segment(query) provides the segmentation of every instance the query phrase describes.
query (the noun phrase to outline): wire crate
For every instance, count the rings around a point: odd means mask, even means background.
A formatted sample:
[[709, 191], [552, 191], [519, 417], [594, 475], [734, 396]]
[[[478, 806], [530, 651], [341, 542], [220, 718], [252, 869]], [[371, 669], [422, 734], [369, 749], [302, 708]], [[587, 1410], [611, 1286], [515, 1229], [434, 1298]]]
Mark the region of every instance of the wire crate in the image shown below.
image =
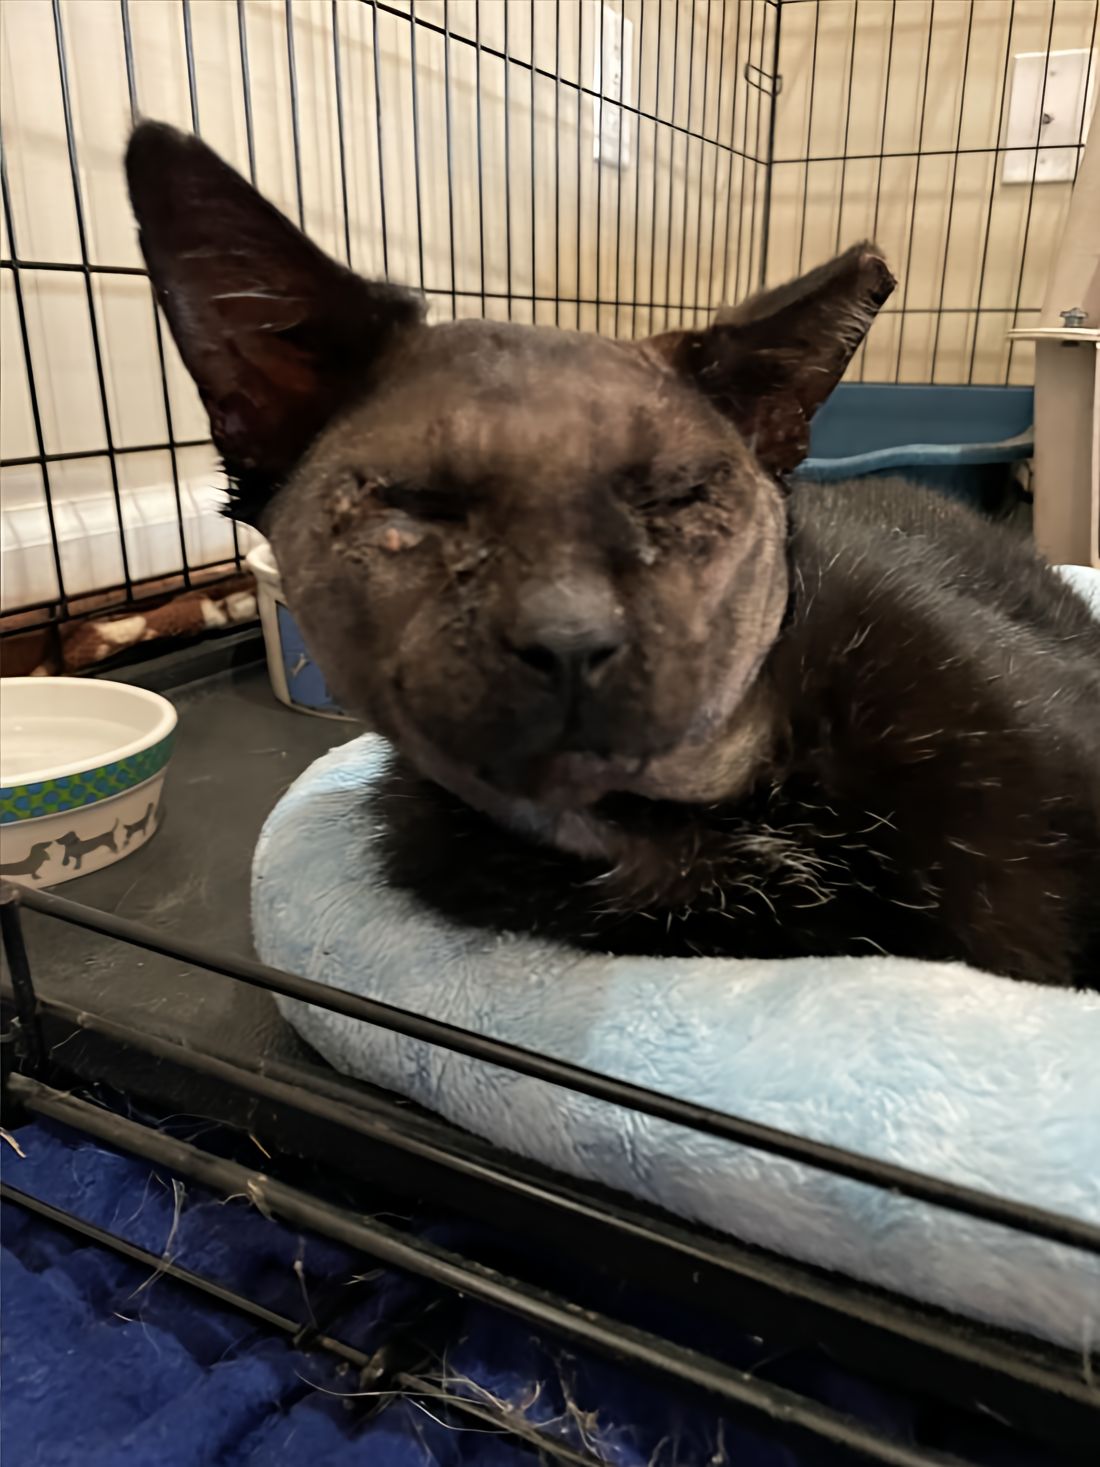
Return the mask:
[[[151, 598], [237, 572], [250, 535], [217, 515], [218, 475], [203, 416], [141, 267], [121, 183], [120, 155], [132, 120], [147, 113], [191, 128], [216, 146], [322, 245], [357, 269], [422, 288], [434, 320], [472, 315], [634, 336], [705, 323], [720, 304], [809, 267], [859, 237], [878, 235], [903, 281], [850, 369], [860, 383], [1027, 386], [1033, 359], [1006, 331], [1034, 323], [1086, 130], [1086, 104], [1061, 182], [1040, 180], [1041, 138], [1022, 148], [1007, 128], [1015, 55], [1087, 49], [1089, 93], [1100, 0], [571, 0], [407, 0], [221, 0], [153, 6], [121, 0], [8, 0], [0, 9], [3, 43], [3, 493], [6, 543], [35, 570], [33, 582], [6, 577], [3, 635], [141, 608]], [[286, 1218], [580, 1343], [677, 1380], [773, 1428], [875, 1460], [915, 1467], [941, 1460], [682, 1347], [521, 1278], [487, 1279], [472, 1259], [446, 1255], [279, 1178], [279, 1160], [307, 1154], [367, 1185], [383, 1171], [397, 1186], [474, 1218], [492, 1215], [582, 1258], [783, 1341], [809, 1342], [855, 1369], [960, 1408], [996, 1413], [1043, 1453], [1082, 1451], [1100, 1435], [1100, 1410], [1079, 1358], [772, 1256], [510, 1158], [391, 1098], [318, 1071], [242, 1065], [41, 992], [23, 946], [19, 901], [41, 922], [75, 924], [100, 934], [116, 956], [159, 953], [223, 977], [228, 992], [285, 993], [648, 1113], [1096, 1255], [1096, 1228], [669, 1099], [326, 988], [53, 896], [4, 890], [4, 1096], [17, 1114], [47, 1116], [225, 1192], [261, 1183], [239, 1165], [71, 1092], [109, 1077], [128, 1095], [169, 1106], [183, 1083], [225, 1127], [243, 1129], [261, 1113], [277, 1154], [263, 1182], [265, 1203]], [[120, 1245], [71, 1217], [51, 1217], [107, 1246]], [[1005, 163], [1023, 153], [1023, 182], [1004, 183]], [[353, 1343], [321, 1340], [360, 1368]], [[297, 1331], [302, 1321], [266, 1318], [268, 1328]]]
[[[632, 1110], [1091, 1254], [1100, 1253], [1100, 1229], [1086, 1223], [712, 1110], [191, 942], [57, 896], [3, 888], [0, 911], [10, 984], [4, 995], [5, 1125], [33, 1116], [56, 1122], [223, 1195], [248, 1196], [267, 1216], [343, 1243], [368, 1258], [514, 1316], [571, 1346], [626, 1363], [791, 1440], [898, 1467], [942, 1467], [948, 1458], [897, 1439], [806, 1396], [591, 1308], [585, 1297], [548, 1291], [530, 1278], [510, 1276], [332, 1199], [331, 1190], [282, 1180], [284, 1164], [305, 1156], [329, 1173], [395, 1191], [512, 1230], [574, 1264], [578, 1278], [594, 1266], [697, 1311], [701, 1307], [779, 1347], [814, 1347], [842, 1365], [899, 1389], [998, 1420], [1014, 1432], [1021, 1449], [1085, 1457], [1100, 1428], [1100, 1403], [1074, 1353], [1017, 1338], [734, 1242], [594, 1186], [571, 1181], [504, 1154], [369, 1087], [262, 1058], [246, 1067], [149, 1029], [37, 995], [23, 936], [19, 907], [109, 938], [116, 948], [163, 955], [266, 993], [285, 995]], [[339, 1320], [273, 1320], [260, 1303], [139, 1250], [112, 1234], [5, 1183], [2, 1196], [93, 1243], [115, 1249], [278, 1330], [366, 1369], [370, 1356], [340, 1336]], [[192, 1112], [246, 1134], [262, 1129], [266, 1159], [262, 1170], [166, 1133], [146, 1113], [151, 1103], [176, 1110], [182, 1092]], [[505, 1411], [489, 1418], [554, 1459], [595, 1462]], [[126, 1098], [123, 1107], [106, 1104], [87, 1087], [106, 1082]], [[397, 1387], [440, 1401], [414, 1377]], [[459, 1394], [450, 1403], [461, 1419], [472, 1403]]]
[[[201, 407], [147, 286], [124, 194], [120, 159], [131, 121], [147, 113], [195, 130], [218, 148], [321, 244], [359, 270], [423, 289], [434, 320], [471, 314], [634, 336], [706, 322], [717, 305], [807, 268], [857, 238], [877, 235], [902, 280], [848, 374], [864, 382], [1030, 383], [1032, 347], [1005, 334], [1038, 321], [1040, 294], [1066, 214], [1090, 108], [1098, 0], [480, 0], [211, 0], [156, 6], [101, 0], [11, 0], [3, 8], [3, 369], [4, 633], [137, 608], [163, 594], [238, 570], [252, 535], [218, 516], [219, 476]], [[1019, 58], [1087, 52], [1073, 138], [1052, 145], [1013, 133], [1011, 101]]]

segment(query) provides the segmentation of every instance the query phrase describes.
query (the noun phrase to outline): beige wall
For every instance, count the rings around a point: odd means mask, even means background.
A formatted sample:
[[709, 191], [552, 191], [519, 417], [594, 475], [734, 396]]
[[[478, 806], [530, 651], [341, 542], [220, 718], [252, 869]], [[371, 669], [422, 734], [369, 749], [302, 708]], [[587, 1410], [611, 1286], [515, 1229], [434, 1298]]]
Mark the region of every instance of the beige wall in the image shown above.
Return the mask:
[[[1014, 325], [1035, 324], [1072, 191], [1071, 183], [1008, 184], [1000, 181], [1004, 125], [1005, 63], [1019, 53], [1095, 46], [1097, 10], [1094, 0], [974, 0], [858, 0], [784, 4], [780, 64], [784, 79], [775, 139], [776, 160], [849, 157], [851, 161], [781, 162], [774, 169], [769, 279], [779, 279], [828, 257], [834, 249], [875, 233], [900, 279], [899, 290], [869, 337], [865, 358], [853, 366], [870, 380], [965, 382], [974, 382], [1032, 381], [1033, 347], [1019, 344], [1010, 352], [1004, 333]], [[892, 15], [893, 42], [884, 128]]]
[[[722, 289], [725, 233], [737, 244], [741, 162], [681, 130], [724, 139], [731, 134], [735, 40], [747, 57], [749, 19], [758, 38], [765, 0], [741, 7], [681, 2], [673, 115], [675, 5], [646, 5], [640, 108], [650, 113], [658, 100], [663, 126], [631, 118], [630, 163], [620, 171], [592, 160], [594, 98], [581, 97], [579, 159], [577, 92], [545, 76], [536, 77], [532, 205], [531, 72], [522, 64], [509, 67], [511, 278], [507, 268], [503, 62], [483, 52], [480, 66], [486, 314], [504, 316], [510, 292], [513, 317], [614, 331], [614, 307], [595, 308], [595, 298], [649, 301], [652, 296], [660, 308], [619, 312], [619, 331], [659, 329], [678, 318], [663, 303], [715, 304]], [[457, 314], [482, 314], [474, 49], [451, 42], [453, 185], [448, 191], [443, 38], [422, 27], [416, 31], [423, 277], [418, 252], [409, 24], [385, 12], [378, 15], [388, 264], [391, 277], [427, 288], [436, 317], [452, 314], [449, 198], [453, 196]], [[79, 260], [49, 3], [44, 0], [6, 0], [0, 10], [3, 45], [3, 121], [20, 255], [31, 260]], [[130, 121], [117, 0], [62, 0], [91, 259], [98, 264], [140, 264], [122, 178], [121, 155]], [[293, 9], [306, 230], [326, 248], [342, 256], [345, 242], [333, 64], [332, 13], [328, 0], [295, 0]], [[95, 397], [81, 280], [28, 272], [23, 281], [34, 308], [50, 446], [66, 451], [98, 442], [102, 424], [81, 400]], [[352, 265], [366, 274], [383, 273], [372, 9], [353, 0], [339, 7]], [[286, 28], [282, 0], [247, 0], [245, 8], [258, 186], [297, 218]], [[152, 326], [142, 282], [102, 279], [97, 288], [110, 361], [112, 412], [119, 439], [146, 443], [164, 435], [157, 385], [150, 379]], [[236, 6], [229, 0], [199, 0], [191, 6], [201, 133], [243, 171], [248, 159]], [[179, 0], [130, 0], [139, 105], [146, 114], [188, 127], [192, 124]], [[538, 67], [555, 70], [555, 16], [560, 13], [560, 72], [566, 84], [577, 79], [578, 27], [583, 28], [583, 84], [590, 89], [600, 10], [594, 1], [511, 0], [508, 49], [520, 64], [530, 59], [532, 14]], [[172, 385], [183, 437], [200, 434], [204, 423], [190, 385], [174, 370]], [[504, 48], [503, 0], [481, 0], [482, 45]], [[13, 408], [5, 421], [5, 454], [33, 451], [28, 418]], [[454, 36], [475, 36], [474, 0], [452, 0], [448, 15]], [[643, 4], [627, 0], [638, 77]], [[739, 94], [736, 135], [742, 135], [748, 110], [750, 148], [757, 105]], [[419, 0], [417, 18], [443, 25], [442, 0]], [[708, 20], [711, 34], [706, 95], [701, 83]], [[727, 58], [719, 112], [719, 54]], [[662, 45], [659, 99], [656, 72], [658, 29]], [[635, 246], [634, 203], [640, 183], [639, 227]], [[688, 86], [693, 25], [695, 54], [692, 87]], [[536, 247], [532, 290], [532, 206]], [[732, 170], [733, 209], [725, 203]]]
[[[764, 156], [771, 104], [742, 78], [746, 63], [770, 65], [777, 8], [764, 0], [624, 0], [633, 33], [630, 103], [628, 163], [621, 169], [593, 161], [594, 99], [568, 83], [590, 88], [601, 13], [597, 0], [509, 0], [507, 108], [503, 60], [482, 53], [480, 95], [475, 86], [475, 23], [484, 47], [504, 49], [504, 0], [418, 0], [417, 19], [450, 27], [451, 183], [448, 177], [443, 36], [417, 26], [415, 74], [407, 19], [377, 14], [382, 123], [379, 147], [373, 7], [353, 0], [337, 5], [351, 263], [358, 269], [427, 287], [433, 317], [512, 314], [513, 318], [632, 335], [705, 320], [710, 307], [746, 292], [760, 276], [765, 170], [738, 155]], [[875, 328], [861, 369], [871, 378], [929, 381], [944, 381], [966, 381], [977, 320], [974, 381], [1003, 381], [1030, 189], [996, 184], [994, 155], [932, 156], [930, 151], [996, 147], [1009, 6], [1002, 0], [976, 0], [963, 98], [967, 0], [939, 0], [935, 7], [922, 159], [879, 159], [890, 12], [895, 15], [885, 153], [916, 152], [931, 3], [914, 0], [825, 0], [783, 5], [768, 280], [778, 280], [870, 232], [878, 199], [877, 235], [905, 282], [891, 310]], [[18, 252], [23, 261], [80, 261], [49, 0], [4, 0], [0, 5], [0, 76], [3, 134]], [[120, 164], [131, 115], [118, 0], [61, 0], [89, 257], [97, 265], [140, 265]], [[20, 271], [47, 452], [102, 454], [105, 432], [82, 274]], [[118, 446], [161, 445], [169, 438], [148, 285], [140, 276], [92, 277], [112, 433]], [[305, 228], [339, 256], [346, 241], [329, 0], [293, 0]], [[244, 0], [258, 185], [294, 217], [298, 214], [286, 24], [283, 0]], [[108, 459], [94, 455], [50, 467], [69, 593], [122, 578]], [[238, 12], [232, 0], [193, 0], [191, 10], [200, 132], [244, 171], [248, 156]], [[160, 448], [118, 458], [123, 517], [134, 575], [164, 574], [180, 565], [169, 454]], [[138, 105], [146, 115], [192, 125], [180, 0], [130, 0]], [[5, 608], [55, 594], [39, 467], [4, 469]], [[0, 436], [4, 458], [34, 455], [36, 447], [10, 270], [0, 270]], [[190, 560], [216, 560], [231, 549], [227, 525], [210, 512], [219, 476], [208, 446], [177, 453]], [[1020, 304], [1037, 306], [1070, 192], [1067, 184], [1035, 188]], [[176, 439], [204, 439], [207, 425], [195, 392], [166, 336], [169, 400]], [[1096, 11], [1093, 0], [1057, 0], [1054, 47], [1088, 45]], [[1044, 48], [1050, 0], [1016, 0], [1012, 51]], [[875, 152], [875, 160], [804, 164], [797, 159], [841, 153], [847, 125], [849, 154]], [[994, 201], [981, 305], [975, 314], [988, 199]], [[413, 147], [413, 74], [420, 132], [419, 230]], [[1017, 349], [1011, 379], [1030, 380], [1030, 356]], [[479, 202], [477, 147], [479, 94], [484, 188]], [[386, 253], [381, 230], [379, 170], [385, 174]], [[617, 25], [623, 7], [611, 0], [603, 23]], [[505, 190], [505, 116], [511, 161]], [[532, 18], [536, 67], [532, 118]]]
[[[351, 262], [358, 269], [427, 287], [433, 317], [509, 314], [516, 318], [637, 335], [704, 316], [737, 275], [737, 239], [745, 233], [740, 285], [748, 283], [748, 213], [742, 230], [741, 201], [757, 172], [712, 140], [755, 135], [759, 101], [733, 81], [761, 34], [769, 6], [625, 0], [633, 31], [630, 103], [662, 121], [629, 119], [629, 163], [621, 169], [593, 161], [594, 99], [567, 84], [578, 79], [590, 90], [601, 17], [596, 0], [512, 0], [508, 7], [508, 190], [505, 186], [505, 81], [503, 60], [482, 52], [480, 97], [483, 191], [478, 201], [476, 51], [454, 39], [449, 49], [453, 176], [448, 186], [444, 38], [418, 26], [415, 75], [420, 135], [420, 230], [414, 172], [412, 63], [408, 20], [381, 11], [377, 17], [382, 123], [379, 147], [372, 6], [341, 0], [338, 15]], [[26, 261], [80, 261], [49, 0], [5, 0], [0, 7], [2, 119], [19, 256]], [[90, 260], [96, 265], [140, 264], [120, 159], [131, 120], [118, 0], [61, 0]], [[21, 270], [47, 452], [100, 450], [106, 442], [82, 275]], [[304, 226], [323, 246], [342, 256], [346, 239], [329, 0], [294, 0], [292, 15], [298, 90]], [[112, 431], [120, 446], [163, 444], [168, 436], [148, 286], [139, 277], [97, 276], [94, 289]], [[257, 178], [261, 188], [293, 217], [298, 210], [285, 10], [282, 0], [246, 0], [245, 11]], [[230, 0], [195, 0], [190, 7], [201, 134], [244, 171], [248, 152], [237, 6]], [[98, 456], [52, 466], [51, 486], [64, 532], [63, 571], [70, 593], [122, 576], [107, 459]], [[145, 114], [189, 128], [192, 117], [180, 0], [130, 0], [138, 105]], [[2, 471], [6, 541], [5, 607], [53, 593], [40, 470], [33, 465]], [[162, 516], [171, 510], [169, 456], [158, 450], [119, 459], [125, 528], [138, 575], [177, 568], [180, 556]], [[1, 430], [4, 458], [32, 455], [35, 441], [10, 276], [0, 270], [3, 381]], [[191, 560], [218, 558], [229, 550], [226, 525], [208, 513], [218, 473], [208, 448], [178, 454]], [[445, 11], [453, 35], [504, 50], [503, 0], [452, 0]], [[166, 345], [171, 412], [176, 439], [204, 438], [207, 424], [170, 340]], [[443, 26], [442, 0], [419, 0], [417, 19]], [[379, 169], [385, 176], [386, 254], [381, 229]], [[621, 24], [617, 0], [605, 11], [604, 26]], [[532, 17], [537, 68], [532, 110]]]

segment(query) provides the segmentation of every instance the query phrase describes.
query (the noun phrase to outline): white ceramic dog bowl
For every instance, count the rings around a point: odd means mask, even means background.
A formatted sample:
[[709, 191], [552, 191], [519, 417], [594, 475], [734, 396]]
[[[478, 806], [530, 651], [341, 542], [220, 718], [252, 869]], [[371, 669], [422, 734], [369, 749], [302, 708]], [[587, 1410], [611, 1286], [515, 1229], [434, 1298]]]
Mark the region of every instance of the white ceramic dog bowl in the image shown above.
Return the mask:
[[0, 681], [0, 877], [25, 884], [51, 885], [103, 868], [142, 846], [154, 834], [159, 820], [161, 792], [178, 716], [168, 700], [144, 689], [98, 679], [27, 677]]

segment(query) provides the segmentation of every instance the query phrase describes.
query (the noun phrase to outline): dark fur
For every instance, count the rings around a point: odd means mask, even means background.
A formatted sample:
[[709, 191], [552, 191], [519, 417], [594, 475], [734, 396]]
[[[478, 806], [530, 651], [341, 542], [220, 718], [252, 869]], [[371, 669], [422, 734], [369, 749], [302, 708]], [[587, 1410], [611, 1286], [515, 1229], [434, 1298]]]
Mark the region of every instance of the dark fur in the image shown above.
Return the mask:
[[237, 489], [237, 508], [270, 535], [289, 599], [315, 657], [342, 706], [364, 713], [400, 750], [382, 807], [392, 877], [458, 920], [528, 930], [615, 952], [781, 955], [878, 952], [969, 961], [1001, 974], [1061, 984], [1094, 980], [1100, 953], [1100, 631], [1073, 594], [1009, 533], [907, 488], [783, 489], [807, 447], [811, 416], [838, 380], [894, 281], [874, 245], [858, 245], [805, 277], [722, 312], [712, 327], [633, 342], [473, 320], [426, 327], [415, 296], [355, 277], [322, 254], [198, 141], [150, 124], [136, 131], [127, 160], [148, 268]]
[[703, 808], [608, 798], [605, 813], [637, 837], [635, 863], [611, 873], [506, 833], [397, 759], [387, 782], [386, 840], [393, 877], [457, 920], [534, 931], [602, 951], [664, 955], [893, 954], [931, 959], [956, 959], [1034, 981], [1093, 984], [1100, 973], [1100, 628], [1076, 595], [1014, 534], [909, 485], [800, 488], [792, 499], [792, 602], [787, 626], [763, 671], [782, 707], [773, 748], [744, 798]]

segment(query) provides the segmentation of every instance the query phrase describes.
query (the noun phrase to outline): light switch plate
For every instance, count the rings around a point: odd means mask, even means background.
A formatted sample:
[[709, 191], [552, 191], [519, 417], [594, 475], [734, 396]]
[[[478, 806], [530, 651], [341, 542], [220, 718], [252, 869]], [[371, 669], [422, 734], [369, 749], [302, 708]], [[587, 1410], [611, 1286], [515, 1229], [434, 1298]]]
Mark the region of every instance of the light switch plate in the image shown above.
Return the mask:
[[593, 89], [598, 99], [594, 104], [594, 125], [593, 158], [606, 166], [625, 167], [630, 163], [631, 115], [616, 104], [623, 102], [630, 106], [633, 23], [605, 4], [602, 8], [602, 57], [600, 51], [601, 19], [595, 19], [596, 43], [593, 55]]
[[1014, 62], [1002, 167], [1003, 183], [1035, 183], [1072, 181], [1076, 174], [1081, 139], [1086, 135], [1094, 101], [1095, 59], [1089, 49], [1016, 54]]

